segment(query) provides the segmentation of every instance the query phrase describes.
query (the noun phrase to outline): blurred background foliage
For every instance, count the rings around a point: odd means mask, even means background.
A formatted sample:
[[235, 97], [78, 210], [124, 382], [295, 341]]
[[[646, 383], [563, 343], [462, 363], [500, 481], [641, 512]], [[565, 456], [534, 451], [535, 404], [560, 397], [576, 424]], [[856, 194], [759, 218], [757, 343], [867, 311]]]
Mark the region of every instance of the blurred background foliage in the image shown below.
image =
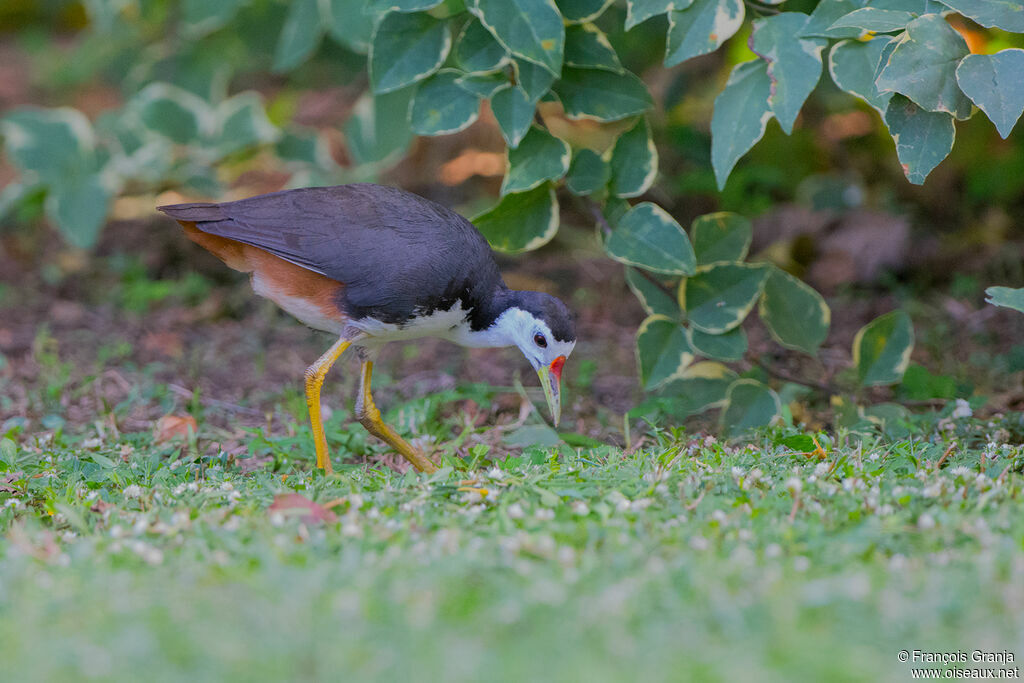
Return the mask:
[[[92, 0], [83, 3], [52, 0], [11, 0], [0, 7], [0, 30], [4, 31], [0, 106], [6, 111], [23, 104], [74, 108], [51, 114], [81, 128], [91, 119], [93, 134], [75, 142], [52, 136], [53, 173], [84, 177], [115, 154], [122, 158], [99, 181], [68, 187], [49, 217], [68, 221], [64, 233], [72, 244], [91, 245], [98, 231], [94, 196], [147, 196], [173, 188], [194, 196], [223, 197], [231, 187], [262, 185], [267, 188], [377, 179], [388, 173], [415, 188], [439, 184], [442, 195], [480, 209], [491, 202], [481, 197], [503, 173], [502, 160], [487, 153], [502, 150], [489, 115], [454, 142], [418, 141], [403, 120], [402, 92], [372, 100], [367, 75], [368, 26], [332, 25], [322, 16], [351, 10], [352, 1], [282, 3], [269, 0]], [[750, 21], [719, 51], [668, 69], [663, 66], [667, 18], [662, 14], [624, 31], [626, 3], [614, 3], [597, 19], [626, 69], [642, 76], [658, 102], [650, 120], [660, 154], [660, 176], [650, 195], [681, 222], [716, 209], [758, 216], [787, 201], [815, 210], [873, 208], [910, 215], [935, 236], [992, 244], [1013, 237], [1012, 217], [1024, 210], [1024, 152], [1019, 131], [1004, 141], [982, 116], [959, 123], [954, 151], [922, 188], [907, 186], [893, 152], [893, 143], [875, 113], [822, 78], [803, 110], [800, 122], [788, 138], [773, 120], [764, 138], [740, 163], [719, 193], [710, 162], [709, 124], [713, 103], [732, 65], [755, 57], [748, 47]], [[24, 179], [6, 165], [0, 172], [0, 209], [7, 230], [40, 221], [46, 189], [54, 178]], [[1020, 37], [957, 18], [974, 52], [990, 52], [1021, 45]], [[812, 11], [816, 2], [791, 0], [785, 9]], [[461, 3], [449, 1], [431, 13], [457, 12]], [[572, 133], [545, 121], [559, 136], [572, 140]], [[127, 203], [114, 209], [114, 218], [131, 214]], [[798, 261], [808, 256], [795, 247], [790, 255]], [[38, 121], [42, 133], [60, 130]], [[577, 136], [596, 134], [578, 124]], [[480, 151], [459, 156], [452, 147]], [[7, 141], [8, 161], [19, 159]], [[254, 173], [272, 176], [256, 183]]]
[[[487, 53], [485, 32], [475, 52], [472, 30], [482, 31], [461, 0], [296, 0], [290, 3], [271, 0], [8, 0], [0, 8], [0, 108], [5, 159], [0, 165], [0, 234], [6, 258], [36, 264], [49, 282], [64, 282], [83, 268], [107, 221], [146, 226], [155, 204], [184, 198], [225, 200], [289, 187], [368, 181], [400, 185], [472, 215], [493, 243], [510, 251], [538, 248], [559, 234], [548, 250], [600, 248], [633, 201], [654, 203], [672, 218], [643, 228], [675, 231], [703, 215], [724, 210], [755, 220], [748, 245], [729, 259], [772, 263], [831, 297], [858, 285], [898, 291], [903, 285], [889, 273], [903, 273], [914, 285], [950, 287], [955, 294], [979, 300], [985, 284], [1023, 284], [1018, 217], [1024, 214], [1024, 138], [1019, 129], [1004, 139], [983, 115], [957, 122], [953, 151], [920, 186], [908, 184], [889, 133], [874, 109], [836, 88], [826, 71], [803, 105], [790, 136], [774, 121], [719, 188], [712, 160], [711, 122], [715, 101], [736, 65], [759, 58], [751, 49], [752, 23], [779, 15], [773, 3], [745, 3], [746, 18], [720, 49], [665, 67], [668, 18], [661, 12], [637, 24], [629, 16], [647, 2], [559, 1], [560, 12], [590, 12], [614, 52], [597, 56], [607, 73], [640, 75], [654, 104], [625, 105], [602, 120], [574, 119], [566, 110], [606, 107], [593, 84], [567, 91], [569, 65], [555, 88], [538, 64]], [[639, 362], [642, 383], [657, 362], [661, 380], [673, 380], [696, 359], [691, 331], [676, 309], [654, 308], [639, 290], [653, 286], [683, 298], [682, 284], [632, 273], [630, 284], [650, 316], [641, 331], [655, 334], [651, 363]], [[395, 51], [432, 45], [450, 58], [447, 67], [415, 87], [418, 65], [404, 75], [371, 66], [372, 21], [394, 7], [429, 10], [395, 29]], [[976, 54], [1024, 47], [1021, 35], [981, 26], [955, 13], [946, 18]], [[751, 377], [697, 362], [693, 379], [715, 381], [716, 406], [733, 389], [749, 388]], [[748, 353], [744, 329], [729, 325], [719, 332], [742, 334], [742, 350], [724, 340], [703, 339], [703, 357], [735, 362]], [[838, 344], [849, 350], [856, 330], [893, 304], [872, 308], [838, 331]], [[829, 331], [828, 307], [823, 314], [803, 326], [813, 328], [814, 345], [783, 344], [814, 355]], [[615, 173], [618, 146], [624, 159], [658, 170], [628, 182]], [[130, 298], [136, 308], [168, 295], [155, 280]], [[530, 90], [528, 118], [498, 93]], [[769, 419], [787, 401], [755, 381], [767, 403]], [[812, 0], [788, 0], [783, 11], [813, 13], [820, 5]], [[514, 74], [515, 88], [493, 75], [496, 64]], [[861, 367], [845, 386], [870, 385]], [[918, 367], [910, 366], [918, 386], [931, 386]], [[416, 108], [428, 91], [439, 106]], [[691, 277], [689, 266], [660, 273]], [[741, 303], [741, 322], [756, 300]], [[822, 362], [831, 376], [835, 362], [826, 355]], [[67, 245], [53, 245], [56, 228]], [[623, 253], [611, 256], [644, 267]], [[576, 304], [593, 304], [582, 291]], [[564, 175], [566, 192], [553, 190]]]

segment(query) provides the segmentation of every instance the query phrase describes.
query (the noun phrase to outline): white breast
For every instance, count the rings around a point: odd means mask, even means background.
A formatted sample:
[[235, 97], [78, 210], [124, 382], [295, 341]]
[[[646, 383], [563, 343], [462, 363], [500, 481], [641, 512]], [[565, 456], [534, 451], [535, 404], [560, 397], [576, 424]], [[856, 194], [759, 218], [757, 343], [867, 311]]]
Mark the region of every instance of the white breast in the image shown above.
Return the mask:
[[466, 316], [466, 312], [458, 301], [454, 306], [447, 310], [436, 310], [428, 315], [417, 315], [407, 322], [402, 324], [387, 323], [371, 318], [366, 318], [350, 321], [351, 325], [363, 331], [369, 338], [359, 341], [362, 346], [377, 346], [389, 342], [416, 339], [426, 337], [437, 337], [458, 342], [463, 334], [470, 329]]

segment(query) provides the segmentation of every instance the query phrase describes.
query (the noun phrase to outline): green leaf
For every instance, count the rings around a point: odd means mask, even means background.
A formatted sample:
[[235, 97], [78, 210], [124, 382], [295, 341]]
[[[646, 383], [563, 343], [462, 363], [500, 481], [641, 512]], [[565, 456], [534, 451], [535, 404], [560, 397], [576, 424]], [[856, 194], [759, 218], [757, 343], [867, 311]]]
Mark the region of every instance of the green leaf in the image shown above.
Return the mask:
[[662, 315], [678, 321], [680, 314], [680, 310], [674, 297], [670, 296], [663, 288], [656, 285], [652, 280], [658, 280], [657, 276], [643, 273], [639, 270], [627, 267], [625, 271], [625, 277], [627, 284], [639, 301], [642, 307], [648, 315]]
[[500, 71], [490, 73], [476, 73], [459, 76], [456, 80], [457, 85], [472, 94], [479, 98], [489, 98], [494, 95], [497, 91], [510, 85], [507, 74]]
[[494, 92], [491, 98], [491, 108], [503, 136], [507, 144], [511, 148], [517, 147], [529, 129], [533, 120], [536, 103], [530, 99], [522, 89], [517, 86], [508, 85]]
[[669, 26], [664, 64], [670, 67], [694, 57], [712, 52], [718, 48], [740, 28], [745, 17], [744, 6], [742, 0], [694, 0], [693, 4], [685, 10], [669, 12]]
[[610, 162], [610, 191], [618, 197], [636, 197], [647, 191], [653, 183], [657, 174], [658, 154], [652, 138], [650, 126], [645, 117], [641, 117], [633, 127], [618, 138], [613, 149]]
[[894, 95], [886, 111], [885, 122], [896, 144], [897, 155], [907, 178], [912, 184], [922, 184], [928, 175], [949, 153], [954, 145], [955, 129], [953, 117], [946, 113], [925, 111], [908, 99], [900, 95]]
[[938, 375], [932, 373], [922, 366], [915, 364], [909, 364], [902, 379], [900, 394], [912, 400], [924, 400], [936, 398], [942, 398], [951, 399], [956, 397], [957, 385], [955, 378], [948, 375]]
[[677, 322], [667, 317], [654, 315], [644, 320], [636, 334], [636, 353], [641, 383], [645, 389], [651, 390], [671, 380], [679, 378], [694, 358], [686, 338], [685, 329]]
[[821, 0], [812, 11], [806, 24], [800, 33], [800, 37], [851, 38], [857, 38], [861, 33], [860, 29], [835, 29], [831, 27], [837, 19], [865, 6], [867, 0]]
[[716, 97], [711, 125], [712, 137], [712, 163], [719, 189], [723, 189], [729, 175], [737, 162], [764, 134], [768, 121], [773, 117], [769, 101], [772, 85], [767, 73], [767, 63], [760, 59], [736, 65], [733, 70], [723, 91]]
[[275, 146], [275, 155], [280, 159], [287, 162], [291, 161], [315, 166], [325, 169], [332, 169], [336, 165], [331, 155], [326, 141], [317, 130], [294, 127], [282, 134]]
[[665, 211], [653, 203], [645, 202], [635, 206], [620, 218], [605, 246], [609, 255], [621, 262], [655, 272], [667, 274], [684, 275], [695, 273], [695, 260], [692, 248], [683, 228]]
[[457, 84], [460, 73], [453, 69], [443, 69], [421, 83], [413, 97], [409, 115], [411, 130], [420, 135], [438, 135], [454, 133], [466, 128], [476, 121], [480, 106], [478, 97]]
[[566, 185], [575, 195], [582, 196], [589, 195], [602, 189], [608, 182], [610, 178], [610, 168], [607, 162], [591, 149], [583, 148], [578, 151], [572, 160], [566, 179]]
[[1024, 33], [1024, 3], [1020, 0], [939, 0], [945, 5], [983, 26], [1000, 29], [1015, 33]]
[[619, 74], [601, 70], [566, 67], [559, 82], [555, 85], [555, 90], [562, 102], [568, 117], [577, 119], [588, 118], [600, 121], [614, 121], [645, 112], [653, 106], [653, 101], [644, 82], [630, 72]]
[[359, 164], [378, 163], [394, 158], [406, 149], [413, 137], [408, 121], [408, 114], [410, 102], [415, 89], [411, 87], [376, 96], [366, 93], [357, 100], [351, 116], [343, 128], [348, 149], [354, 160]]
[[775, 16], [754, 20], [751, 41], [751, 49], [768, 62], [767, 73], [772, 84], [768, 102], [774, 115], [785, 133], [790, 134], [803, 103], [813, 90], [821, 76], [822, 66], [822, 52], [828, 41], [821, 38], [794, 38], [802, 31], [808, 20], [808, 16], [797, 12], [784, 12]]
[[564, 64], [571, 67], [602, 69], [621, 74], [624, 70], [614, 49], [603, 32], [591, 23], [568, 26], [566, 30], [565, 55]]
[[184, 0], [183, 7], [184, 32], [191, 38], [197, 38], [208, 34], [228, 24], [234, 17], [240, 7], [247, 4], [247, 0]]
[[276, 47], [273, 65], [273, 70], [279, 72], [291, 70], [307, 60], [320, 44], [324, 31], [318, 0], [292, 0], [288, 6], [288, 12]]
[[962, 60], [956, 71], [957, 81], [961, 89], [993, 122], [1002, 138], [1006, 139], [1024, 111], [1024, 49], [1014, 48], [987, 55], [969, 55]]
[[80, 111], [70, 108], [47, 109], [34, 107], [24, 107], [12, 111], [0, 120], [0, 133], [4, 138], [4, 148], [9, 158], [22, 172], [22, 176], [35, 176], [47, 183], [57, 182], [66, 175], [95, 169], [95, 135], [88, 119]]
[[866, 7], [852, 12], [838, 19], [829, 29], [853, 28], [865, 31], [884, 33], [903, 31], [909, 22], [915, 17], [909, 12], [894, 10], [888, 10]]
[[369, 56], [369, 73], [373, 91], [378, 94], [389, 93], [424, 79], [438, 70], [445, 61], [451, 45], [451, 36], [446, 21], [438, 20], [425, 13], [407, 13], [393, 12], [384, 16], [377, 25], [372, 38]]
[[660, 394], [676, 398], [672, 405], [674, 414], [681, 416], [699, 413], [709, 409], [725, 405], [728, 389], [738, 377], [737, 373], [720, 363], [712, 361], [701, 361], [693, 364], [686, 368], [679, 379], [669, 381], [662, 386]]
[[662, 15], [674, 10], [680, 11], [688, 8], [693, 4], [693, 0], [627, 0], [627, 16], [624, 29], [629, 30], [638, 24], [656, 16]]
[[726, 404], [720, 418], [722, 430], [729, 435], [736, 435], [755, 428], [767, 426], [781, 414], [781, 405], [778, 395], [766, 385], [751, 379], [738, 379], [730, 385], [726, 397]]
[[787, 272], [773, 267], [765, 283], [759, 306], [759, 315], [774, 339], [784, 347], [801, 351], [815, 356], [819, 347], [825, 340], [830, 324], [830, 309], [821, 295], [812, 288]]
[[279, 131], [268, 119], [261, 96], [257, 92], [250, 91], [241, 93], [221, 103], [215, 112], [218, 122], [218, 133], [215, 139], [215, 147], [219, 155], [225, 155], [261, 144], [273, 142], [279, 137]]
[[763, 286], [768, 274], [768, 267], [738, 263], [718, 263], [699, 267], [696, 274], [681, 281], [679, 292], [680, 303], [693, 327], [709, 334], [722, 334], [739, 326], [753, 307], [763, 291]]
[[325, 10], [325, 21], [327, 30], [332, 38], [349, 49], [360, 54], [367, 54], [371, 44], [375, 23], [383, 13], [369, 13], [364, 11], [366, 0], [328, 0]]
[[97, 174], [81, 174], [67, 177], [50, 187], [45, 202], [46, 213], [57, 226], [67, 241], [77, 247], [86, 248], [94, 245], [107, 216], [111, 199], [111, 192], [103, 184]]
[[477, 0], [469, 8], [502, 45], [513, 54], [543, 67], [556, 77], [562, 69], [565, 33], [562, 17], [552, 0]]
[[441, 4], [444, 0], [368, 0], [367, 4], [367, 11], [383, 13], [390, 11], [404, 12], [404, 13], [424, 11], [431, 9]]
[[497, 205], [474, 218], [473, 222], [494, 248], [504, 252], [512, 253], [537, 249], [551, 240], [557, 232], [559, 221], [558, 205], [553, 185], [545, 184], [526, 192], [505, 195]]
[[999, 286], [990, 287], [985, 290], [986, 297], [986, 302], [995, 305], [1014, 309], [1024, 313], [1024, 289], [1016, 289]]
[[890, 54], [887, 62], [876, 79], [876, 84], [880, 92], [895, 92], [904, 95], [924, 110], [931, 112], [946, 112], [961, 120], [971, 116], [971, 101], [961, 92], [956, 79], [956, 66], [969, 52], [965, 39], [938, 14], [931, 14], [920, 17], [908, 24], [906, 32]]
[[461, 68], [468, 72], [488, 72], [496, 70], [508, 63], [510, 59], [508, 52], [478, 20], [474, 18], [465, 25], [456, 42], [454, 50], [454, 58]]
[[865, 386], [896, 384], [900, 381], [909, 363], [914, 343], [914, 332], [910, 317], [903, 311], [894, 311], [877, 318], [858, 331], [853, 342], [853, 359], [860, 383]]
[[548, 92], [556, 77], [544, 68], [530, 62], [522, 60], [513, 60], [517, 84], [529, 98], [531, 102], [535, 104]]
[[563, 177], [568, 171], [571, 158], [571, 151], [568, 144], [552, 135], [540, 127], [532, 126], [518, 146], [508, 151], [509, 166], [501, 188], [502, 195], [530, 190], [549, 180], [554, 181]]
[[719, 334], [709, 334], [695, 328], [688, 330], [688, 340], [695, 353], [710, 358], [721, 361], [737, 361], [742, 359], [748, 349], [748, 337], [742, 327], [737, 327], [727, 333]]
[[555, 0], [556, 4], [564, 19], [570, 23], [580, 23], [592, 21], [599, 17], [614, 0]]
[[178, 144], [188, 144], [211, 135], [216, 125], [215, 114], [205, 101], [189, 92], [170, 84], [157, 82], [147, 86], [132, 98], [131, 105], [137, 113], [142, 124], [149, 130]]
[[752, 238], [752, 226], [749, 220], [742, 216], [728, 212], [718, 212], [700, 216], [694, 220], [691, 226], [691, 232], [697, 265], [706, 265], [719, 262], [730, 262], [741, 261], [746, 257]]
[[835, 44], [830, 52], [829, 59], [829, 71], [832, 79], [839, 88], [861, 99], [875, 109], [883, 116], [893, 93], [880, 93], [875, 85], [874, 78], [875, 71], [878, 66], [884, 50], [893, 40], [887, 37], [877, 37], [868, 41], [844, 40]]

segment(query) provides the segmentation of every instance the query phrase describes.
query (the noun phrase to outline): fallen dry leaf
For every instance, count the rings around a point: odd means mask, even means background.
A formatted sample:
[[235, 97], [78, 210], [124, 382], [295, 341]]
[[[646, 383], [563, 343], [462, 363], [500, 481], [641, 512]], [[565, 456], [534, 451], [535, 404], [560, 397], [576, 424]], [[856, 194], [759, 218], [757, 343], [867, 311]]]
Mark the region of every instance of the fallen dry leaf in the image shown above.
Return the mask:
[[157, 420], [154, 429], [154, 438], [156, 443], [164, 443], [177, 438], [189, 438], [190, 433], [195, 434], [198, 430], [196, 420], [191, 416], [187, 415], [183, 416], [169, 415], [165, 415]]
[[317, 521], [328, 522], [336, 522], [338, 518], [335, 513], [300, 494], [294, 492], [276, 495], [273, 502], [269, 508], [269, 512], [279, 512], [283, 514], [298, 514], [305, 512], [302, 516], [302, 522], [309, 523]]

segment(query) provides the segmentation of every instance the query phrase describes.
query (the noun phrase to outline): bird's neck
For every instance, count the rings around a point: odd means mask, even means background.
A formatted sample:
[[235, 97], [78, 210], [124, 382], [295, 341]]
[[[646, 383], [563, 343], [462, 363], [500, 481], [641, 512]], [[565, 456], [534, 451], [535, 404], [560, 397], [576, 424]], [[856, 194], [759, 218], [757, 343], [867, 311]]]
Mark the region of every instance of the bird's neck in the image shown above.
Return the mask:
[[506, 289], [501, 289], [475, 306], [469, 317], [469, 325], [459, 330], [455, 341], [465, 346], [480, 348], [488, 348], [514, 346], [517, 332], [522, 325], [529, 324], [527, 313], [516, 306], [518, 292]]

